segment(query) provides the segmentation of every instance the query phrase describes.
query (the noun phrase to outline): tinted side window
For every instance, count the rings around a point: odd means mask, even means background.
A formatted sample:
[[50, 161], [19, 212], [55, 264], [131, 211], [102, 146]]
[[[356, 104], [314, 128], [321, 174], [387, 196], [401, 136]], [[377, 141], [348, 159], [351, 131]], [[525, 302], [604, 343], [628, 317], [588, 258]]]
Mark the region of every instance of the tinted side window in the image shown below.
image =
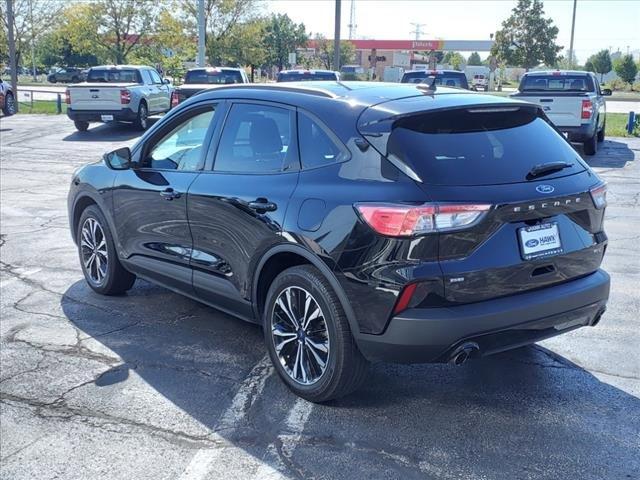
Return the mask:
[[234, 104], [229, 113], [220, 140], [214, 163], [214, 171], [245, 173], [270, 173], [292, 170], [298, 167], [294, 131], [295, 113], [289, 109], [253, 104]]
[[173, 129], [159, 140], [151, 149], [148, 154], [143, 166], [160, 169], [171, 169], [189, 171], [194, 171], [202, 168], [201, 159], [202, 146], [215, 111], [212, 106], [205, 109], [200, 109], [186, 119], [183, 117]]
[[298, 135], [301, 160], [303, 168], [312, 168], [342, 161], [347, 158], [347, 154], [322, 127], [307, 115], [303, 113], [298, 113]]
[[162, 80], [157, 72], [158, 71], [152, 70], [147, 71], [150, 73], [152, 79], [152, 83], [159, 84], [163, 83], [162, 82]]
[[153, 83], [150, 75], [148, 71], [146, 70], [141, 70], [141, 74], [143, 81], [144, 84], [151, 84]]

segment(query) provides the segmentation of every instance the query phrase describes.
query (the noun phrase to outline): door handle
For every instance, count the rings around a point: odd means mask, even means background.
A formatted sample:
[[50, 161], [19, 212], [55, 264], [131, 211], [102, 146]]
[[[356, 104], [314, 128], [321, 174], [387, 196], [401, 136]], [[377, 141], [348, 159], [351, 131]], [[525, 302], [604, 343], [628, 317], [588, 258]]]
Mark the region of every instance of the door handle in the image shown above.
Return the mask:
[[277, 205], [273, 202], [269, 202], [268, 199], [260, 197], [255, 200], [248, 203], [249, 208], [261, 212], [274, 211], [277, 209]]
[[164, 199], [170, 201], [174, 199], [180, 198], [181, 194], [181, 193], [176, 191], [172, 188], [168, 188], [160, 192], [160, 196]]

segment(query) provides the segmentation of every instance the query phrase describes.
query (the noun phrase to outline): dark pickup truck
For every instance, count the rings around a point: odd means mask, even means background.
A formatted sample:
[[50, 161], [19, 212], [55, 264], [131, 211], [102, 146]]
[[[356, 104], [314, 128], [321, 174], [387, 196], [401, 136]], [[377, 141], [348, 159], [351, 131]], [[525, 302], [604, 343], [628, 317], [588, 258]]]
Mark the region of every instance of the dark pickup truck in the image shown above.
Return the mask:
[[223, 85], [249, 83], [248, 78], [243, 68], [217, 67], [202, 67], [188, 70], [185, 76], [185, 81], [183, 85], [176, 87], [172, 95], [171, 102], [172, 107], [176, 106], [180, 103], [194, 95], [203, 91]]

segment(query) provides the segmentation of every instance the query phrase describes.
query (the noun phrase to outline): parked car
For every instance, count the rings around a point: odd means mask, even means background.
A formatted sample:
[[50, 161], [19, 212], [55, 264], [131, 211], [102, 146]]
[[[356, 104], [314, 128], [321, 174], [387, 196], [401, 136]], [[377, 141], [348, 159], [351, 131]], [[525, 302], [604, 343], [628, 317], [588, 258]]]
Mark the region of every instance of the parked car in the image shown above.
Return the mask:
[[405, 72], [401, 79], [401, 83], [421, 83], [429, 77], [435, 77], [435, 84], [448, 87], [452, 87], [465, 89], [469, 89], [468, 81], [464, 72], [453, 70], [414, 70]]
[[487, 75], [482, 74], [476, 74], [473, 76], [472, 83], [472, 88], [473, 90], [477, 90], [482, 89], [480, 90], [488, 91], [488, 84], [489, 84]]
[[85, 74], [81, 68], [69, 67], [65, 67], [61, 68], [53, 68], [47, 76], [47, 81], [51, 83], [63, 82], [64, 83], [78, 83], [85, 80], [86, 77]]
[[5, 82], [0, 78], [0, 109], [6, 117], [16, 113], [16, 100], [10, 84]]
[[191, 69], [186, 72], [184, 84], [175, 88], [171, 100], [172, 107], [176, 106], [183, 101], [204, 90], [230, 84], [244, 84], [250, 82], [243, 68], [220, 67], [205, 67]]
[[582, 71], [558, 71], [527, 72], [522, 78], [518, 90], [512, 97], [528, 101], [540, 105], [557, 128], [566, 135], [570, 141], [582, 143], [585, 155], [594, 155], [597, 151], [597, 144], [604, 141], [606, 128], [606, 103], [604, 97], [612, 95], [610, 89], [602, 89], [594, 73]]
[[68, 198], [70, 227], [79, 252], [81, 268], [90, 287], [103, 295], [121, 294], [131, 288], [139, 276], [263, 327], [267, 349], [278, 374], [293, 392], [310, 401], [325, 401], [354, 391], [365, 379], [368, 361], [464, 363], [468, 357], [490, 355], [599, 322], [609, 296], [609, 276], [599, 268], [608, 242], [603, 227], [607, 186], [553, 126], [539, 106], [511, 99], [480, 95], [459, 95], [459, 90], [399, 84], [315, 82], [299, 84], [221, 87], [195, 96], [167, 114], [131, 148], [122, 148], [105, 155], [103, 163], [89, 163], [74, 173]]
[[170, 108], [172, 88], [169, 81], [161, 78], [155, 68], [147, 66], [126, 65], [92, 67], [87, 74], [87, 81], [67, 88], [66, 94], [67, 114], [79, 131], [87, 131], [90, 122], [112, 122], [116, 121], [131, 122], [140, 130], [147, 130], [149, 115], [167, 112]]
[[327, 70], [284, 70], [280, 72], [279, 71], [276, 82], [287, 82], [310, 81], [326, 81], [330, 80], [337, 81], [341, 80], [339, 72]]
[[362, 81], [367, 79], [367, 73], [364, 68], [360, 65], [343, 65], [340, 70], [340, 79], [344, 81], [357, 80]]

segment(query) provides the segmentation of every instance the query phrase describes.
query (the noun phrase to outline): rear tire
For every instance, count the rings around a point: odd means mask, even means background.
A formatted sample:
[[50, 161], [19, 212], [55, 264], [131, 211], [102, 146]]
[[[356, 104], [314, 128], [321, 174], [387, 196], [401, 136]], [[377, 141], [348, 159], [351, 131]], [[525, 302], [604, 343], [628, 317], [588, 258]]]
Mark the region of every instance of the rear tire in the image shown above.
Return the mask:
[[71, 82], [74, 83], [78, 83], [80, 81], [78, 77], [77, 76], [73, 76], [75, 77], [72, 77]]
[[[293, 393], [311, 402], [324, 402], [344, 396], [356, 390], [365, 381], [369, 364], [357, 348], [346, 315], [334, 290], [319, 270], [310, 265], [302, 265], [287, 269], [278, 275], [269, 289], [264, 307], [263, 324], [266, 346], [273, 364], [280, 377]], [[295, 318], [295, 322], [291, 320], [291, 315]]]
[[88, 130], [89, 126], [89, 122], [83, 121], [74, 121], [74, 124], [77, 130], [81, 132], [85, 132]]
[[88, 284], [94, 291], [103, 295], [116, 295], [123, 294], [133, 286], [136, 276], [124, 269], [119, 260], [108, 224], [100, 209], [95, 205], [91, 205], [84, 210], [76, 228], [76, 238], [82, 271]]
[[589, 156], [595, 155], [597, 153], [598, 139], [598, 134], [597, 130], [596, 130], [593, 135], [593, 136], [583, 143], [583, 145], [584, 153]]
[[142, 101], [139, 106], [138, 111], [137, 117], [133, 125], [138, 129], [144, 131], [148, 128], [148, 110], [146, 104]]
[[6, 116], [10, 116], [15, 114], [16, 110], [15, 99], [12, 93], [8, 92], [5, 97], [3, 110], [3, 114]]
[[605, 140], [606, 122], [605, 120], [601, 129], [598, 133], [597, 137], [597, 141], [601, 143], [602, 142]]

